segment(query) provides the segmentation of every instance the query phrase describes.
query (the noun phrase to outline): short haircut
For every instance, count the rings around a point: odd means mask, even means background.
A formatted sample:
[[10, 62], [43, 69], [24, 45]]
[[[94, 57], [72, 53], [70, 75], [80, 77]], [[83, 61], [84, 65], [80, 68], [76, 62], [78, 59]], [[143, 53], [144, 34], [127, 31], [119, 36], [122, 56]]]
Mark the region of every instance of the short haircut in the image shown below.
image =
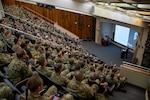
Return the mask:
[[62, 67], [62, 64], [61, 63], [57, 63], [54, 65], [54, 69], [56, 73], [61, 71]]
[[74, 63], [74, 59], [70, 59], [69, 62], [71, 65]]
[[21, 43], [20, 47], [21, 45], [21, 48], [24, 48], [24, 50], [27, 46], [27, 44], [25, 43]]
[[75, 70], [80, 70], [81, 66], [80, 62], [79, 64], [78, 62], [75, 67]]
[[39, 59], [39, 63], [42, 67], [43, 66], [46, 59], [44, 58], [46, 57], [42, 57]]
[[83, 61], [78, 62], [80, 63], [82, 69], [85, 65], [85, 63]]
[[4, 28], [2, 28], [4, 27], [0, 28], [0, 33], [4, 32]]
[[21, 48], [18, 48], [16, 54], [18, 58], [22, 58], [23, 56], [24, 54], [25, 56], [25, 50]]
[[83, 71], [79, 70], [78, 70], [76, 71], [75, 72], [75, 77], [77, 81], [81, 81], [81, 79], [83, 76]]
[[48, 59], [50, 55], [50, 53], [46, 53], [46, 59]]
[[28, 89], [32, 92], [35, 92], [39, 86], [43, 85], [43, 81], [40, 76], [36, 75], [35, 75], [33, 76], [32, 76], [28, 79], [27, 84], [26, 84]]
[[15, 44], [17, 44], [18, 40], [18, 38], [15, 38], [14, 41]]
[[96, 80], [97, 78], [96, 73], [95, 72], [91, 72], [90, 75], [90, 79], [92, 80]]

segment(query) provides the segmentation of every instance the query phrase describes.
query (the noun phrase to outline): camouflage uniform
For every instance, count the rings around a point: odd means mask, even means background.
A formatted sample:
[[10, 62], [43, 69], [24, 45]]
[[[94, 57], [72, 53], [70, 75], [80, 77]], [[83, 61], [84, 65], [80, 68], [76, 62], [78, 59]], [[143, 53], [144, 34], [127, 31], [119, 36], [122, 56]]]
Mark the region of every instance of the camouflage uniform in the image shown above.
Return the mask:
[[70, 70], [67, 69], [63, 70], [60, 74], [61, 76], [65, 76], [70, 72], [68, 71]]
[[14, 44], [14, 40], [10, 37], [8, 38], [6, 38], [6, 42], [11, 46], [15, 45]]
[[50, 64], [52, 67], [54, 65], [54, 61], [52, 59], [48, 58], [47, 60], [48, 64]]
[[72, 92], [78, 95], [80, 99], [81, 100], [88, 100], [89, 98], [90, 96], [91, 98], [91, 94], [88, 92], [90, 92], [85, 86], [85, 85], [78, 81], [74, 79], [72, 80], [68, 83], [67, 88]]
[[[50, 98], [48, 97], [43, 96], [39, 95], [33, 95], [28, 89], [28, 97], [27, 95], [28, 99], [27, 100], [50, 100]], [[26, 100], [26, 94], [27, 93], [23, 93], [22, 95], [21, 93], [21, 100]]]
[[1, 81], [0, 86], [0, 100], [2, 99], [1, 98], [6, 98], [1, 100], [12, 100], [13, 100], [14, 96], [13, 91], [11, 89], [6, 83], [2, 82]]
[[16, 52], [19, 47], [20, 49], [20, 45], [16, 44], [15, 45], [14, 43], [13, 48]]
[[3, 51], [3, 47], [4, 45], [2, 41], [0, 39], [0, 52], [2, 52]]
[[95, 95], [95, 100], [108, 100], [103, 94], [97, 93]]
[[2, 65], [7, 64], [11, 62], [10, 55], [5, 53], [0, 53], [0, 65]]
[[1, 40], [0, 42], [0, 52], [3, 52], [1, 51], [6, 52], [7, 52], [7, 47]]
[[13, 59], [12, 61], [8, 66], [8, 68], [7, 75], [11, 82], [12, 80], [13, 84], [15, 84], [20, 81], [32, 75], [32, 70], [29, 70], [27, 64], [23, 61], [17, 58]]
[[67, 94], [63, 95], [63, 97], [59, 100], [75, 100], [71, 94]]
[[117, 78], [113, 77], [112, 79], [111, 75], [107, 75], [106, 77], [106, 81], [110, 83], [117, 84], [118, 82]]
[[52, 95], [55, 95], [57, 92], [57, 87], [53, 85], [50, 87], [49, 88], [44, 94], [44, 96], [48, 97]]
[[51, 77], [52, 71], [49, 70], [51, 69], [46, 68], [48, 67], [44, 68], [41, 66], [39, 66], [38, 69], [40, 71], [44, 74], [48, 76], [49, 77]]
[[51, 77], [52, 79], [53, 80], [57, 83], [61, 85], [66, 86], [67, 80], [67, 78], [58, 74], [54, 72], [54, 74], [53, 72]]
[[35, 50], [31, 50], [31, 53], [34, 59], [40, 59], [41, 55], [42, 56], [40, 52]]

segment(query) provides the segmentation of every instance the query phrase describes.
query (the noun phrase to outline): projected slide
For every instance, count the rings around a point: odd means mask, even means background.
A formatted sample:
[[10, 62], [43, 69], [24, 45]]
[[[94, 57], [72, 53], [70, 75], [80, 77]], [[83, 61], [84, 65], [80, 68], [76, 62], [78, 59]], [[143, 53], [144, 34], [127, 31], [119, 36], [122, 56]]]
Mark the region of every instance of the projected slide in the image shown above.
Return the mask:
[[116, 25], [115, 30], [115, 32], [114, 41], [119, 43], [125, 46], [129, 45], [128, 44], [128, 40], [130, 31], [130, 28], [125, 27], [118, 25]]

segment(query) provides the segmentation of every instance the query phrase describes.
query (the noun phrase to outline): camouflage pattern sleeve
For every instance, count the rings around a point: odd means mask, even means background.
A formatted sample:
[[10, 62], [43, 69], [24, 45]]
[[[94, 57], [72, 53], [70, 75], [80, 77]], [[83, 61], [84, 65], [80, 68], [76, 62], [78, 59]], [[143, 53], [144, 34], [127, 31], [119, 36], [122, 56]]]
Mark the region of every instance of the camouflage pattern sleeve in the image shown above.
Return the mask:
[[21, 73], [22, 79], [24, 79], [33, 75], [31, 74], [33, 73], [31, 69], [29, 69], [27, 65], [25, 64], [27, 63], [22, 63], [21, 66]]

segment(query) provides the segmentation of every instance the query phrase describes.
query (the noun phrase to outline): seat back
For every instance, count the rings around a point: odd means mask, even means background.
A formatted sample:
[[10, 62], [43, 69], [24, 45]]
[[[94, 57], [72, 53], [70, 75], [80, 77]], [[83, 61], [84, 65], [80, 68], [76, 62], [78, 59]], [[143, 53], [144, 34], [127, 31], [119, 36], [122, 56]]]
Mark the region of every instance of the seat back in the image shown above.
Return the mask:
[[10, 82], [7, 78], [2, 72], [1, 70], [0, 72], [0, 76], [3, 81], [11, 88], [14, 94], [14, 100], [20, 100], [20, 96], [21, 92], [11, 83], [13, 82]]

